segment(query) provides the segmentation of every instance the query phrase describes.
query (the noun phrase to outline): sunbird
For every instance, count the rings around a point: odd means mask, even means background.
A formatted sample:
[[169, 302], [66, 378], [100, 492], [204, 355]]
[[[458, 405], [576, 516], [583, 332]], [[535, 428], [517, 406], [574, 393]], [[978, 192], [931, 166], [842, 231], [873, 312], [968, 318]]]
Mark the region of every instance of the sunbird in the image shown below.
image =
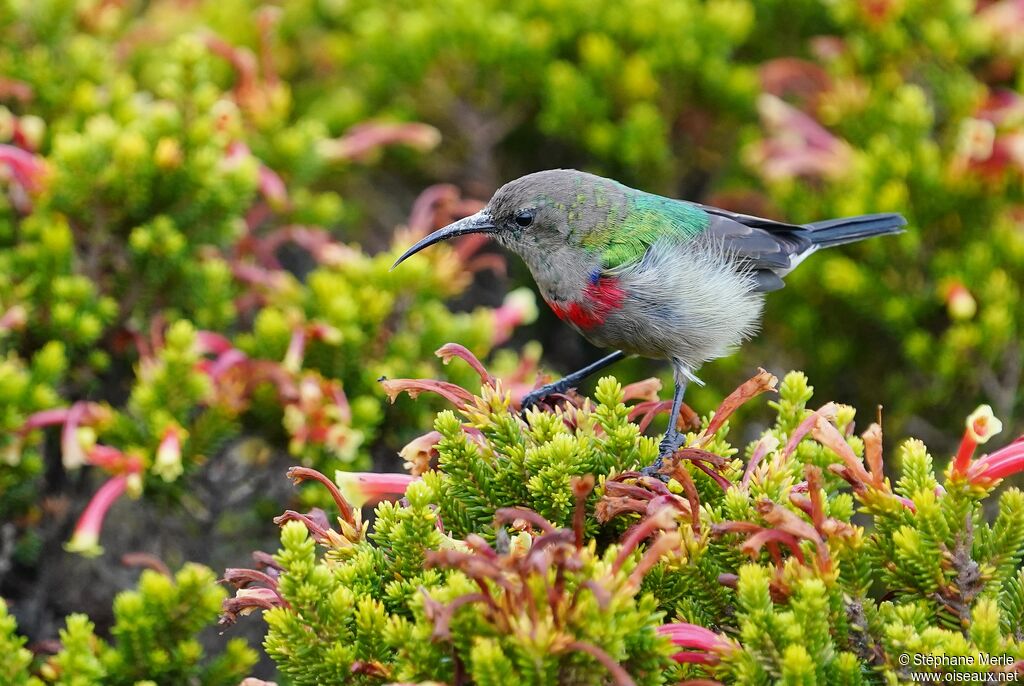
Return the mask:
[[907, 221], [898, 213], [869, 214], [802, 224], [790, 224], [645, 192], [587, 172], [560, 169], [537, 172], [513, 180], [498, 189], [482, 210], [431, 233], [408, 249], [391, 268], [436, 242], [468, 234], [487, 234], [525, 260], [543, 298], [554, 312], [595, 346], [616, 350], [605, 357], [557, 381], [537, 388], [521, 401], [524, 410], [549, 395], [566, 392], [588, 376], [631, 354], [671, 362], [675, 387], [668, 431], [661, 442], [658, 464], [680, 447], [686, 437], [676, 427], [687, 383], [703, 384], [694, 374], [706, 362], [724, 356], [756, 333], [762, 314], [764, 294], [784, 287], [783, 278], [816, 250], [900, 232]]

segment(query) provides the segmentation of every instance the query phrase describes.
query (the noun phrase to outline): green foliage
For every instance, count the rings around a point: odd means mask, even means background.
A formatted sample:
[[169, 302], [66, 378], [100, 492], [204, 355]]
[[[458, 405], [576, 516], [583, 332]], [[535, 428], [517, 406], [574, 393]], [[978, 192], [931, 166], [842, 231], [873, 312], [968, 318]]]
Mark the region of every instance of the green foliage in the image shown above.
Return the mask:
[[[1021, 303], [1024, 245], [1019, 228], [1022, 71], [1014, 37], [1023, 27], [1010, 2], [976, 3], [922, 0], [859, 2], [715, 0], [537, 1], [334, 3], [301, 0], [283, 5], [275, 47], [285, 60], [296, 108], [336, 132], [381, 113], [431, 123], [443, 132], [445, 144], [424, 166], [445, 179], [462, 178], [488, 191], [524, 171], [560, 166], [588, 168], [652, 190], [801, 222], [876, 211], [900, 211], [910, 219], [907, 234], [815, 255], [790, 277], [787, 289], [771, 297], [762, 344], [742, 358], [777, 359], [779, 347], [807, 369], [827, 394], [873, 405], [883, 400], [896, 427], [914, 418], [938, 426], [953, 422], [984, 399], [1015, 425], [1020, 414]], [[255, 48], [258, 36], [236, 19], [253, 11], [250, 0], [233, 0], [202, 7], [202, 16], [219, 30]], [[712, 402], [736, 361], [704, 371], [718, 386], [692, 396]]]
[[[901, 237], [819, 255], [795, 272], [786, 290], [770, 301], [767, 333], [775, 345], [807, 350], [801, 361], [816, 379], [839, 379], [856, 368], [861, 402], [885, 402], [887, 414], [900, 423], [914, 414], [940, 426], [962, 415], [984, 398], [1018, 428], [1020, 415], [1019, 372], [1024, 353], [1019, 344], [1022, 306], [1019, 284], [1024, 273], [1024, 246], [1015, 209], [1021, 201], [1021, 163], [1002, 152], [1020, 133], [1020, 109], [1020, 61], [1006, 62], [1001, 31], [1019, 32], [1018, 20], [999, 13], [1000, 2], [983, 11], [973, 3], [920, 1], [879, 4], [875, 14], [861, 2], [826, 3], [828, 18], [796, 41], [798, 55], [815, 50], [814, 37], [824, 32], [841, 39], [834, 52], [797, 64], [765, 63], [761, 74], [775, 74], [774, 94], [785, 97], [824, 127], [819, 132], [832, 143], [786, 150], [776, 146], [787, 135], [806, 141], [816, 123], [800, 123], [780, 101], [761, 100], [763, 132], [747, 151], [752, 172], [760, 176], [767, 194], [783, 216], [800, 221], [885, 210], [904, 212], [911, 228]], [[800, 92], [799, 79], [811, 79], [820, 84]], [[779, 171], [787, 156], [796, 172]], [[819, 343], [811, 349], [801, 343], [813, 336]], [[946, 402], [951, 397], [963, 398], [960, 404]]]
[[[125, 474], [130, 496], [154, 491], [178, 500], [193, 472], [239, 438], [253, 438], [327, 471], [367, 465], [384, 419], [379, 376], [440, 373], [430, 353], [454, 335], [482, 357], [533, 315], [521, 296], [507, 306], [454, 313], [443, 302], [462, 293], [473, 279], [472, 250], [438, 250], [390, 275], [398, 247], [371, 256], [334, 238], [355, 220], [334, 189], [357, 162], [388, 141], [428, 149], [437, 135], [430, 127], [407, 127], [382, 143], [374, 126], [362, 129], [364, 138], [335, 139], [321, 122], [295, 109], [289, 85], [277, 76], [277, 55], [232, 44], [191, 21], [180, 25], [160, 16], [172, 3], [104, 5], [89, 2], [0, 0], [0, 382], [0, 516], [28, 521], [37, 518], [41, 455], [58, 437], [65, 470], [94, 464], [115, 478]], [[459, 199], [445, 196], [423, 204], [410, 235], [451, 219]], [[428, 408], [401, 408], [393, 414], [415, 431], [430, 420]], [[258, 34], [270, 26], [247, 10], [232, 23]], [[381, 440], [396, 449], [404, 436], [389, 436]], [[459, 369], [453, 380], [466, 383], [472, 374]]]
[[[662, 469], [668, 483], [634, 470], [656, 457], [656, 443], [628, 418], [642, 413], [613, 378], [601, 379], [595, 399], [521, 418], [500, 388], [486, 383], [481, 394], [436, 417], [436, 467], [410, 482], [401, 503], [381, 503], [369, 539], [340, 496], [342, 533], [321, 529], [322, 513], [285, 524], [274, 577], [234, 571], [228, 579], [243, 589], [225, 604], [226, 618], [269, 605], [266, 647], [284, 674], [297, 683], [386, 683], [390, 680], [453, 682], [456, 668], [470, 683], [507, 683], [509, 679], [536, 684], [676, 683], [681, 678], [713, 678], [736, 684], [862, 684], [903, 682], [915, 673], [986, 672], [1024, 656], [1019, 630], [1024, 558], [1024, 494], [1010, 487], [992, 504], [995, 467], [1024, 471], [1024, 443], [976, 460], [956, 461], [939, 487], [930, 456], [919, 441], [907, 441], [900, 449], [902, 475], [894, 491], [883, 470], [880, 427], [872, 425], [859, 437], [841, 430], [853, 425], [853, 409], [829, 403], [814, 412], [806, 407], [813, 394], [804, 374], [791, 372], [780, 385], [775, 424], [747, 446], [747, 460], [735, 459], [727, 420], [740, 404], [775, 386], [775, 378], [762, 372], [732, 394]], [[391, 477], [366, 474], [366, 484]], [[853, 522], [855, 503], [866, 517]], [[919, 657], [905, 665], [902, 654]]]
[[227, 641], [220, 656], [207, 657], [197, 635], [213, 621], [226, 594], [215, 582], [215, 575], [207, 568], [191, 563], [185, 565], [172, 579], [152, 570], [144, 570], [137, 589], [121, 592], [114, 601], [115, 622], [110, 643], [95, 635], [92, 622], [83, 614], [70, 615], [60, 633], [61, 650], [34, 669], [31, 653], [23, 648], [24, 639], [15, 634], [15, 621], [6, 612], [6, 606], [0, 602], [0, 646], [4, 647], [5, 673], [0, 675], [0, 683], [6, 684], [87, 686], [92, 684], [189, 683], [234, 686], [256, 662], [257, 655], [242, 638]]
[[[400, 1], [379, 4], [344, 3], [328, 6], [314, 2], [289, 3], [282, 19], [283, 32], [302, 63], [311, 63], [321, 55], [330, 55], [333, 68], [348, 75], [342, 91], [305, 88], [301, 93], [305, 106], [339, 127], [383, 109], [440, 126], [461, 166], [467, 164], [490, 183], [501, 180], [494, 166], [479, 168], [504, 141], [519, 132], [543, 136], [575, 150], [574, 158], [596, 161], [607, 171], [650, 181], [677, 178], [692, 164], [685, 156], [695, 141], [679, 133], [673, 123], [684, 116], [698, 116], [695, 105], [722, 119], [718, 129], [723, 130], [749, 107], [757, 87], [754, 69], [731, 65], [736, 49], [749, 35], [754, 25], [754, 4], [732, 0], [702, 3], [691, 0], [611, 2], [521, 2], [513, 6], [491, 1], [446, 0], [428, 4]], [[323, 28], [310, 33], [308, 27], [318, 24]]]

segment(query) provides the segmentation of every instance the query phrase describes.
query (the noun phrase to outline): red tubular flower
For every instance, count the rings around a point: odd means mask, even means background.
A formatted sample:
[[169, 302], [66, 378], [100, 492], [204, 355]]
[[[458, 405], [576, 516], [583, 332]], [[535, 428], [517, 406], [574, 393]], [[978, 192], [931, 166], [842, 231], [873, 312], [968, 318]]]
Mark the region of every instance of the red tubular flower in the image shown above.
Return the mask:
[[995, 417], [991, 407], [987, 405], [981, 405], [967, 418], [965, 432], [952, 466], [951, 477], [961, 477], [967, 474], [977, 446], [985, 443], [993, 436], [1002, 431], [1002, 425], [999, 419]]
[[99, 543], [99, 537], [105, 517], [110, 507], [126, 491], [128, 475], [122, 474], [110, 479], [97, 491], [78, 520], [71, 540], [65, 544], [65, 549], [69, 552], [74, 552], [90, 557], [94, 557], [102, 554], [103, 550]]
[[682, 651], [672, 656], [674, 660], [681, 663], [715, 664], [720, 661], [722, 654], [729, 652], [733, 649], [733, 644], [726, 638], [706, 628], [686, 623], [673, 623], [660, 626], [656, 629], [658, 633], [669, 638], [674, 645], [679, 647], [699, 650], [704, 652]]
[[335, 481], [340, 492], [346, 501], [358, 508], [391, 497], [400, 497], [404, 495], [409, 484], [418, 478], [405, 474], [389, 473], [347, 472], [338, 470], [335, 476]]

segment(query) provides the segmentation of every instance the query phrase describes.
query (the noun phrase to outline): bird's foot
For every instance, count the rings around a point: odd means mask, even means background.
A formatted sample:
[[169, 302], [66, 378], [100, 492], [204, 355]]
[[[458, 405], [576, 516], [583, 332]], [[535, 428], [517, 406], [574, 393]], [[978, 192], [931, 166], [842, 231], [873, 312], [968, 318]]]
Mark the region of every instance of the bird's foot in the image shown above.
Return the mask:
[[670, 478], [661, 472], [665, 460], [673, 456], [676, 452], [684, 443], [686, 439], [686, 435], [675, 431], [670, 431], [665, 435], [660, 444], [659, 449], [659, 457], [650, 465], [640, 470], [643, 475], [657, 478], [667, 482]]
[[523, 396], [520, 406], [520, 415], [525, 420], [527, 410], [543, 403], [552, 396], [565, 393], [570, 387], [559, 382], [555, 382], [540, 387]]

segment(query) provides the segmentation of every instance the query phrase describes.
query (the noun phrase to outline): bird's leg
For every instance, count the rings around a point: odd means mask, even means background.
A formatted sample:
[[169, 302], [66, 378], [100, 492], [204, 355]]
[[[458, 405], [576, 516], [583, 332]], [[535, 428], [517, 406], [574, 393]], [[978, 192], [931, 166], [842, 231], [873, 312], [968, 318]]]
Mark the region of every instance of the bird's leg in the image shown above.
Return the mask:
[[685, 439], [685, 434], [679, 431], [678, 426], [679, 415], [688, 381], [688, 376], [678, 367], [674, 374], [674, 393], [668, 428], [659, 448], [659, 456], [655, 462], [640, 471], [647, 476], [656, 476], [661, 468], [664, 459], [674, 454], [681, 446]]
[[530, 407], [537, 404], [549, 395], [564, 393], [571, 388], [575, 387], [587, 377], [604, 368], [626, 357], [625, 353], [621, 351], [616, 351], [579, 370], [568, 375], [559, 380], [540, 387], [532, 391], [523, 397], [521, 407], [524, 412]]

